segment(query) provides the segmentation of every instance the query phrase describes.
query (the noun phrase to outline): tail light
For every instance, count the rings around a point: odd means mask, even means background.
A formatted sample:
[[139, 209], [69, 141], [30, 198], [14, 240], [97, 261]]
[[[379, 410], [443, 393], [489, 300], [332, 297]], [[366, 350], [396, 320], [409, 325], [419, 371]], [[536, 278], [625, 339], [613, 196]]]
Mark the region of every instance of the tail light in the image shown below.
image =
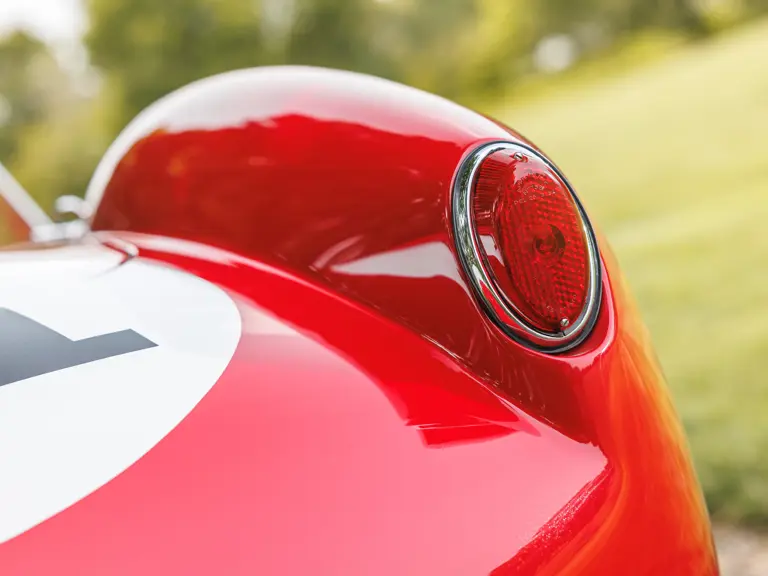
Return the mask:
[[458, 253], [479, 300], [492, 318], [508, 335], [541, 351], [560, 352], [574, 347], [585, 338], [594, 323], [600, 300], [600, 268], [596, 241], [587, 217], [570, 185], [554, 165], [536, 151], [521, 144], [493, 143], [475, 150], [461, 166], [454, 188], [453, 217]]

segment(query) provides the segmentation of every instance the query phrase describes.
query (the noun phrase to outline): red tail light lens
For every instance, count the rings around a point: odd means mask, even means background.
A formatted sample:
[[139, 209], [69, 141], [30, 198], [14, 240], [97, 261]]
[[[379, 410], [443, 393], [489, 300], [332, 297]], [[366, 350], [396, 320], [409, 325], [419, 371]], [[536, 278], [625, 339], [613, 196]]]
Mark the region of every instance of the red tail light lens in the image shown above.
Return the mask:
[[581, 218], [568, 189], [548, 165], [538, 158], [503, 149], [488, 156], [480, 166], [473, 200], [474, 224], [482, 246], [491, 247], [485, 254], [494, 281], [501, 289], [501, 295], [532, 325], [541, 330], [555, 333], [573, 324], [581, 313], [587, 297], [589, 258], [586, 235]]
[[453, 207], [457, 246], [461, 259], [481, 301], [496, 321], [513, 337], [524, 340], [542, 350], [561, 351], [577, 344], [586, 334], [594, 321], [599, 299], [599, 268], [594, 235], [581, 205], [565, 179], [553, 165], [535, 151], [518, 144], [499, 143], [485, 146], [471, 155], [462, 167], [455, 186]]

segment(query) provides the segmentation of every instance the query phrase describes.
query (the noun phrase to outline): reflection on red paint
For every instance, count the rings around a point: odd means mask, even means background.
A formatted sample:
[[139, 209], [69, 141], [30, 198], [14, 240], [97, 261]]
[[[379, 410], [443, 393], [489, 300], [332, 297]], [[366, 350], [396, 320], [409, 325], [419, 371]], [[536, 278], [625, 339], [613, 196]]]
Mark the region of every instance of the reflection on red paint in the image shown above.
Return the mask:
[[[124, 484], [105, 487], [143, 497], [132, 485], [160, 473], [178, 476], [162, 458], [177, 463], [182, 452], [204, 485], [190, 485], [183, 496], [205, 501], [206, 519], [222, 533], [213, 535], [183, 509], [182, 493], [163, 503], [168, 487], [152, 489], [161, 513], [184, 519], [185, 537], [178, 540], [202, 567], [212, 538], [220, 554], [234, 554], [259, 573], [376, 573], [621, 574], [713, 575], [717, 573], [707, 517], [680, 427], [643, 332], [604, 243], [603, 301], [595, 329], [577, 349], [557, 356], [539, 354], [511, 341], [478, 309], [454, 253], [449, 210], [452, 179], [465, 153], [487, 141], [520, 139], [503, 127], [439, 99], [380, 81], [298, 71], [231, 78], [194, 87], [140, 119], [99, 170], [91, 193], [102, 198], [92, 226], [137, 244], [143, 256], [179, 266], [217, 283], [295, 330], [301, 339], [250, 338], [207, 411], [238, 414], [219, 442], [268, 435], [270, 450], [254, 453], [239, 441], [225, 454], [202, 453], [230, 474], [229, 502], [218, 494], [227, 477], [197, 469], [204, 464], [180, 447], [182, 427]], [[275, 498], [276, 477], [256, 473], [257, 464], [274, 466], [297, 496]], [[263, 557], [231, 549], [226, 534], [266, 546]], [[373, 387], [384, 397], [389, 411], [354, 394]], [[106, 494], [93, 500], [94, 519], [113, 510]], [[357, 371], [353, 385], [334, 369], [339, 358]], [[274, 524], [270, 533], [249, 525], [266, 514]], [[303, 564], [293, 547], [296, 541], [316, 555]], [[116, 544], [105, 543], [101, 567], [109, 566], [108, 550], [121, 557]], [[128, 537], [166, 557], [153, 543], [130, 531]], [[381, 492], [364, 491], [349, 475], [364, 479]], [[214, 424], [197, 421], [195, 432], [205, 444], [203, 430]], [[418, 448], [403, 444], [406, 433], [418, 438]], [[310, 340], [322, 347], [315, 357], [304, 345]], [[243, 401], [256, 393], [264, 405]], [[252, 419], [267, 418], [259, 428]]]
[[613, 476], [613, 470], [608, 467], [579, 491], [555, 516], [546, 523], [524, 548], [519, 551], [511, 560], [493, 571], [491, 576], [505, 576], [541, 574], [552, 564], [554, 559], [567, 545], [575, 540], [589, 540], [597, 530], [595, 519], [606, 505], [606, 498]]
[[[461, 279], [445, 217], [449, 185], [462, 148], [452, 144], [372, 131], [367, 128], [298, 117], [275, 118], [267, 127], [250, 123], [238, 128], [178, 133], [155, 132], [135, 146], [116, 170], [94, 221], [94, 229], [126, 229], [193, 239], [285, 266], [342, 290], [351, 297], [378, 308], [446, 348], [491, 381], [508, 388], [511, 394], [540, 416], [578, 436], [577, 413], [572, 411], [571, 390], [558, 375], [530, 387], [527, 374], [499, 373], [498, 351], [518, 357], [518, 368], [527, 373], [529, 363], [549, 364], [556, 372], [571, 371], [567, 363], [553, 362], [511, 344], [482, 318]], [[400, 252], [426, 246], [443, 253], [437, 275], [423, 277], [401, 272], [381, 279], [378, 274], [350, 274], [345, 268], [391, 253], [400, 270]], [[302, 155], [271, 141], [282, 134], [283, 125], [302, 127], [316, 145]], [[340, 156], [338, 138], [352, 129], [371, 150], [360, 149], [360, 159], [350, 152]], [[252, 150], [270, 149], [270, 164], [250, 165]], [[453, 293], [454, 297], [434, 298], [435, 294]], [[396, 152], [376, 153], [377, 147]], [[184, 171], [178, 166], [179, 158], [184, 158]], [[418, 153], [426, 145], [428, 153]]]

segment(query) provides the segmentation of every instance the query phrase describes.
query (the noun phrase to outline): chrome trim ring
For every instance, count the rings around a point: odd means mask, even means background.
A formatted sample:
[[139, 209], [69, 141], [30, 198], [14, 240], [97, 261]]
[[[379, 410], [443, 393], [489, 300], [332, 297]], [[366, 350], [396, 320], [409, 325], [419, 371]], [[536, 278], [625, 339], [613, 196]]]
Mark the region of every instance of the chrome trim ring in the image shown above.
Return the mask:
[[[517, 341], [542, 352], [555, 353], [567, 351], [581, 343], [588, 335], [595, 323], [602, 293], [600, 259], [594, 232], [582, 205], [570, 184], [554, 164], [532, 148], [520, 143], [497, 142], [483, 145], [469, 154], [460, 167], [453, 187], [452, 214], [456, 247], [463, 267], [473, 286], [477, 299], [497, 325], [508, 335]], [[570, 194], [579, 213], [586, 239], [589, 262], [589, 282], [586, 303], [577, 320], [557, 333], [544, 332], [525, 321], [523, 316], [504, 296], [488, 271], [489, 267], [474, 226], [473, 207], [473, 192], [481, 164], [490, 155], [501, 150], [508, 150], [534, 157], [543, 162], [561, 179]]]

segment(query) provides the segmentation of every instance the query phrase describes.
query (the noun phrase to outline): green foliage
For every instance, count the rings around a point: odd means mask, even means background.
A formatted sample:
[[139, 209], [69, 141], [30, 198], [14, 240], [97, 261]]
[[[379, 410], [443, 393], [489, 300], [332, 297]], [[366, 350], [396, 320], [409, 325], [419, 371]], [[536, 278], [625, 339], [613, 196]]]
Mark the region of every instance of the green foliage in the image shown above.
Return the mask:
[[116, 84], [123, 91], [123, 108], [118, 118], [120, 125], [111, 128], [115, 131], [146, 106], [163, 95], [194, 80], [229, 69], [256, 66], [268, 60], [263, 53], [260, 22], [251, 0], [137, 0], [125, 1], [103, 0], [88, 0], [91, 27], [85, 39], [93, 64], [104, 73], [108, 83]]
[[458, 94], [457, 71], [461, 69], [462, 55], [453, 42], [462, 27], [472, 20], [475, 3], [471, 0], [433, 0], [378, 3], [371, 0], [264, 0], [256, 3], [251, 0], [138, 0], [134, 1], [88, 0], [91, 25], [86, 41], [93, 63], [104, 75], [107, 82], [120, 87], [125, 96], [121, 125], [157, 98], [193, 80], [227, 70], [269, 64], [304, 64], [360, 71], [411, 83], [436, 92]]
[[360, 71], [364, 70], [379, 75], [391, 75], [392, 71], [387, 64], [385, 50], [377, 50], [370, 38], [376, 25], [375, 18], [377, 14], [376, 9], [371, 9], [367, 0], [298, 0], [294, 10], [294, 21], [287, 34], [284, 51], [275, 59], [282, 63], [304, 64]]
[[47, 48], [43, 43], [24, 32], [16, 32], [4, 38], [0, 38], [0, 161], [7, 162], [15, 154], [18, 140], [25, 129], [42, 121], [48, 116], [55, 103], [63, 77]]
[[291, 63], [317, 65], [361, 71], [398, 80], [458, 99], [472, 92], [497, 90], [527, 68], [527, 57], [537, 41], [550, 33], [578, 34], [589, 26], [603, 28], [609, 36], [640, 27], [665, 24], [701, 31], [704, 22], [689, 0], [390, 0], [385, 2], [368, 0], [183, 0], [87, 0], [91, 26], [85, 39], [94, 65], [104, 73], [108, 82], [119, 86], [125, 97], [121, 125], [157, 98], [193, 80], [226, 70], [265, 64]]
[[56, 198], [62, 195], [82, 195], [98, 162], [113, 138], [113, 133], [107, 128], [115, 124], [114, 113], [117, 96], [105, 89], [96, 99], [79, 101], [71, 105], [45, 122], [28, 127], [17, 141], [17, 151], [12, 167], [15, 176], [34, 196], [44, 209], [50, 211]]

